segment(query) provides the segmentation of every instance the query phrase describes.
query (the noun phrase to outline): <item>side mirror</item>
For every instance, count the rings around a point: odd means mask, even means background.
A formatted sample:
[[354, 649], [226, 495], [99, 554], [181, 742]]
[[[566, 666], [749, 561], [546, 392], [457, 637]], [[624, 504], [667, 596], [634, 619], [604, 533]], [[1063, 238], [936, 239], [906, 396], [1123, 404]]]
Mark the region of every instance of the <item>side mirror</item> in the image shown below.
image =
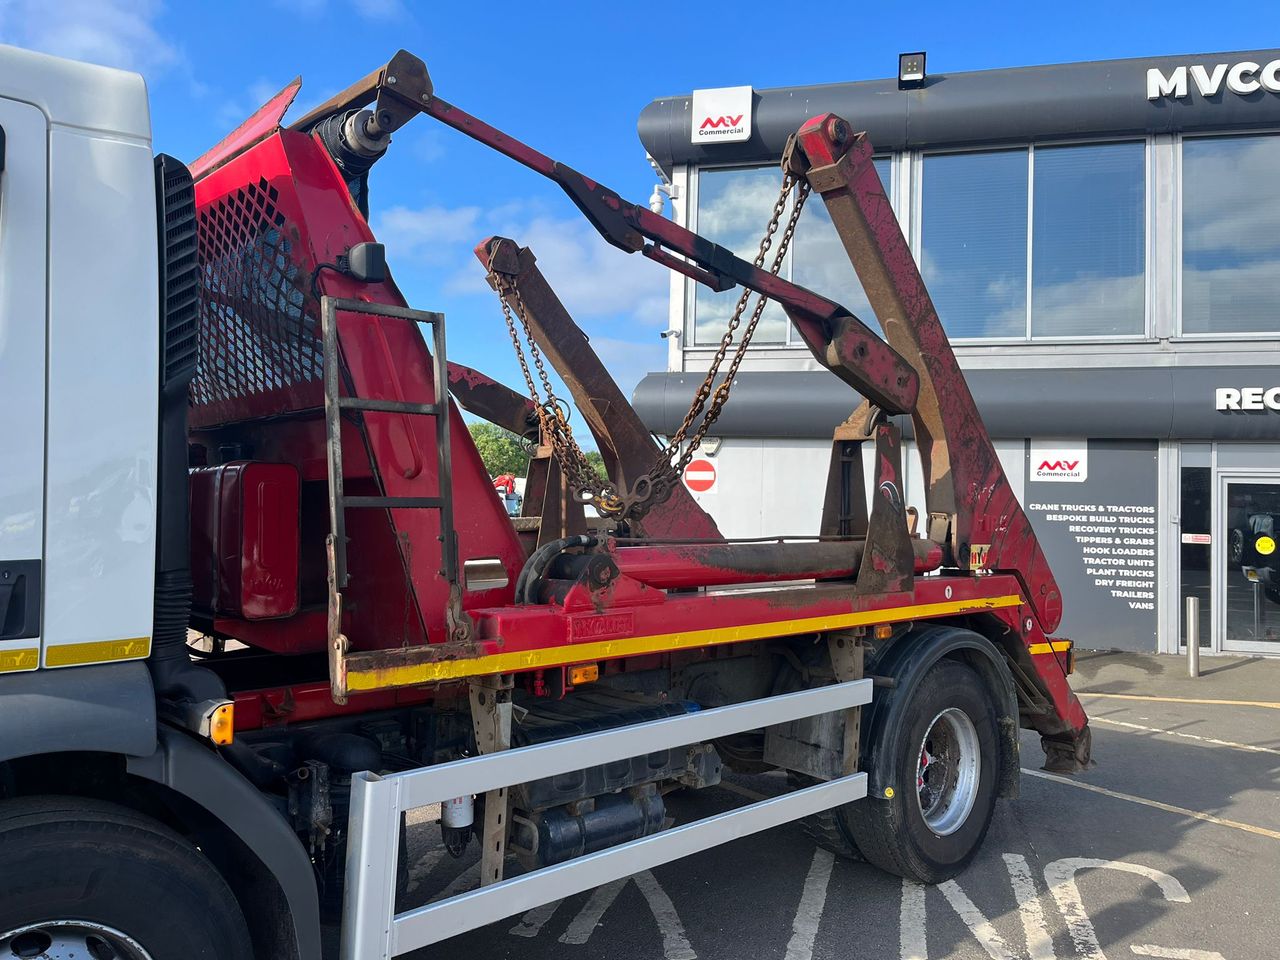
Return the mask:
[[375, 242], [362, 242], [352, 246], [344, 258], [340, 258], [339, 265], [343, 272], [363, 282], [374, 283], [385, 281], [387, 274], [385, 252], [385, 245]]

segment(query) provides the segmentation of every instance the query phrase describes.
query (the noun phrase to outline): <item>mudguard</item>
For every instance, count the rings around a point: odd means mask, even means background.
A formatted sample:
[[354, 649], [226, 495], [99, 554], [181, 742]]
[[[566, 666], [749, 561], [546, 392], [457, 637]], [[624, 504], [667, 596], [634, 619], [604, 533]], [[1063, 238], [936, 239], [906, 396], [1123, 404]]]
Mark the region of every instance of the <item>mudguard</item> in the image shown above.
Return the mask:
[[142, 661], [0, 675], [0, 762], [22, 757], [74, 751], [100, 752], [132, 756], [152, 755], [157, 745], [155, 698], [150, 673]]
[[1018, 709], [1014, 685], [1003, 655], [988, 639], [970, 630], [948, 625], [921, 627], [894, 640], [866, 665], [867, 676], [888, 677], [894, 682], [886, 688], [877, 687], [871, 705], [863, 707], [862, 732], [863, 768], [868, 775], [868, 799], [884, 800], [886, 787], [900, 788], [891, 781], [891, 758], [874, 748], [910, 719], [909, 711], [915, 690], [929, 669], [943, 657], [959, 654], [978, 670], [990, 691], [998, 712], [1001, 750], [1001, 771], [998, 784], [999, 796], [1016, 796], [1019, 772], [1018, 751]]
[[279, 883], [289, 906], [299, 960], [319, 960], [321, 953], [318, 894], [312, 864], [300, 841], [284, 818], [252, 784], [213, 751], [182, 732], [161, 725], [158, 732], [157, 747], [149, 756], [128, 758], [128, 773], [160, 783], [194, 801], [241, 839]]

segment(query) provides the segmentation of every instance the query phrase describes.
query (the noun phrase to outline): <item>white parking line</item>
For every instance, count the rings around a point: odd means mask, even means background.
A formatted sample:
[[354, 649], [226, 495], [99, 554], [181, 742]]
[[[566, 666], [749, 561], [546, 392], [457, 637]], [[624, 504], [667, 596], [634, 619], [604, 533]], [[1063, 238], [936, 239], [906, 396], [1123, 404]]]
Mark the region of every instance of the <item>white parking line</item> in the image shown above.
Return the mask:
[[978, 942], [993, 960], [1015, 960], [1015, 955], [1006, 942], [986, 917], [954, 880], [948, 880], [938, 885], [938, 888]]
[[1202, 821], [1280, 840], [1280, 831], [1271, 830], [1253, 825], [1227, 819], [1150, 799], [1110, 790], [1096, 785], [1041, 771], [1021, 768], [1023, 774], [1114, 798], [1131, 802]]
[[825, 849], [817, 849], [804, 884], [802, 895], [793, 922], [792, 935], [786, 949], [785, 960], [811, 960], [816, 937], [825, 906], [828, 887], [834, 863], [834, 855]]
[[1195, 949], [1162, 947], [1148, 944], [1142, 945], [1131, 945], [1131, 949], [1134, 954], [1141, 956], [1160, 958], [1164, 960], [1225, 960], [1222, 954], [1215, 951], [1208, 951]]
[[1070, 857], [1053, 861], [1045, 866], [1044, 874], [1046, 883], [1063, 916], [1078, 956], [1085, 960], [1107, 960], [1094, 927], [1086, 911], [1075, 878], [1079, 871], [1085, 869], [1111, 869], [1142, 876], [1157, 885], [1166, 901], [1189, 904], [1190, 898], [1182, 884], [1169, 874], [1140, 864], [1081, 857]]
[[1244, 751], [1280, 755], [1280, 750], [1272, 748], [1241, 743], [1190, 734], [1174, 730], [1166, 730], [1098, 716], [1092, 716], [1089, 723], [1100, 723], [1154, 734], [1177, 737], [1216, 746], [1222, 746]]
[[1053, 945], [1042, 906], [1026, 857], [1020, 854], [1005, 853], [1003, 857], [1010, 876], [1011, 885], [1017, 901], [1019, 915], [1022, 922], [1030, 960], [1056, 960]]
[[662, 940], [665, 960], [697, 960], [697, 956], [688, 939], [682, 923], [671, 899], [651, 872], [647, 870], [633, 876], [633, 880], [647, 901], [657, 922]]
[[1248, 706], [1275, 709], [1280, 709], [1280, 702], [1272, 701], [1258, 701], [1223, 699], [1208, 699], [1167, 697], [1144, 695], [1100, 693], [1085, 691], [1076, 691], [1076, 697], [1102, 698], [1135, 701], [1176, 703], [1206, 705]]
[[926, 901], [926, 887], [920, 884], [904, 878], [902, 882], [902, 889], [900, 911], [900, 952], [901, 960], [927, 960]]
[[616, 899], [629, 879], [624, 878], [597, 888], [593, 891], [588, 901], [571, 922], [566, 930], [559, 938], [559, 942], [566, 944], [581, 945], [587, 942], [600, 922], [604, 914]]

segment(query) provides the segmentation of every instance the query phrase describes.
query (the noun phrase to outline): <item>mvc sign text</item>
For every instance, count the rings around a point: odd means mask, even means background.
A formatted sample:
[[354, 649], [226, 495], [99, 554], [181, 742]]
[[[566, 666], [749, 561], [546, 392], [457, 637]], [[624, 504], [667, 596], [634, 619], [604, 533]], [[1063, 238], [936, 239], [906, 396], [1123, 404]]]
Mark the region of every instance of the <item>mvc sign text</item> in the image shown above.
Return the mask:
[[1280, 58], [1262, 65], [1251, 61], [1229, 64], [1223, 63], [1207, 66], [1200, 64], [1178, 66], [1166, 74], [1161, 68], [1150, 68], [1147, 72], [1147, 99], [1152, 101], [1164, 98], [1184, 99], [1189, 96], [1191, 82], [1202, 97], [1215, 97], [1224, 89], [1241, 97], [1261, 90], [1280, 95]]

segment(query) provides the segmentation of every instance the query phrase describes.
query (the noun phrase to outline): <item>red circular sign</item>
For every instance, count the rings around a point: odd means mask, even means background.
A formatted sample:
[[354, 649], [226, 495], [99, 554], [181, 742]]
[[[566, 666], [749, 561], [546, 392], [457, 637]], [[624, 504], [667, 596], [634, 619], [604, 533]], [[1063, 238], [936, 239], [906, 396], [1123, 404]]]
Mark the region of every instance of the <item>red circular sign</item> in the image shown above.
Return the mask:
[[683, 478], [686, 485], [692, 492], [707, 492], [713, 487], [716, 481], [716, 468], [708, 459], [696, 459], [689, 463], [684, 472]]

